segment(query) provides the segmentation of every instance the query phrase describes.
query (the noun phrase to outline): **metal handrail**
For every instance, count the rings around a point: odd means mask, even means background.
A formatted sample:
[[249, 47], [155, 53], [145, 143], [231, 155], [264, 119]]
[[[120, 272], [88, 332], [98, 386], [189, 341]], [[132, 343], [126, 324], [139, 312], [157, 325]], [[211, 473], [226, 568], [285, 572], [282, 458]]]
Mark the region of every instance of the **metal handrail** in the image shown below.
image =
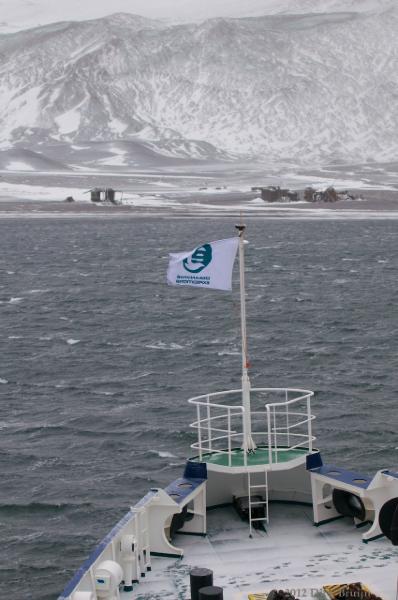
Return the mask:
[[241, 389], [233, 389], [235, 390], [230, 390], [219, 392], [214, 392], [209, 394], [205, 394], [195, 397], [189, 399], [187, 403], [195, 403], [200, 400], [204, 398], [216, 397], [223, 396], [231, 395], [239, 393], [239, 394], [243, 393]]
[[212, 407], [219, 408], [228, 408], [232, 410], [236, 410], [240, 412], [244, 412], [244, 407], [239, 405], [235, 405], [231, 406], [222, 404], [218, 404], [207, 402], [203, 402], [199, 401], [195, 402], [190, 402], [194, 399], [191, 399], [187, 402], [197, 405], [206, 406], [211, 405]]
[[[297, 388], [251, 388], [251, 392], [296, 392], [304, 394], [298, 398], [294, 398], [286, 402], [289, 403], [306, 398], [308, 395], [313, 396], [314, 392]], [[191, 404], [196, 404], [200, 400], [214, 397], [227, 396], [235, 394], [242, 394], [242, 389], [234, 389], [232, 390], [227, 390], [219, 392], [213, 392], [209, 394], [205, 394], [190, 398], [187, 402]], [[286, 401], [282, 403], [272, 403], [278, 405], [285, 405]], [[231, 408], [237, 407], [240, 405], [232, 405]], [[225, 404], [220, 406], [226, 406]]]
[[[297, 388], [251, 388], [252, 401], [257, 394], [272, 393], [285, 393], [285, 401], [265, 404], [263, 410], [254, 410], [250, 414], [266, 424], [265, 430], [251, 432], [256, 439], [265, 436], [267, 440], [269, 465], [278, 461], [278, 452], [284, 452], [307, 445], [312, 452], [312, 445], [316, 438], [312, 434], [312, 422], [316, 417], [311, 414], [310, 399], [315, 394], [311, 391]], [[198, 431], [198, 440], [190, 446], [199, 452], [199, 459], [202, 460], [204, 453], [228, 454], [228, 465], [232, 467], [232, 441], [241, 437], [243, 441], [243, 448], [244, 465], [247, 466], [247, 449], [245, 443], [245, 410], [243, 405], [220, 403], [220, 399], [239, 394], [242, 402], [242, 389], [235, 389], [201, 395], [192, 398], [187, 401], [196, 406], [197, 418], [190, 426]], [[305, 412], [290, 411], [291, 405], [306, 401], [306, 408]], [[292, 430], [307, 425], [306, 433], [293, 432]], [[280, 436], [285, 436], [287, 444], [282, 446], [278, 444]], [[227, 448], [215, 447], [227, 439]], [[214, 421], [227, 421], [214, 428]], [[285, 418], [286, 424], [276, 423], [281, 418]], [[302, 442], [294, 443], [299, 438], [304, 438]], [[235, 423], [237, 418], [241, 421], [241, 425]], [[289, 399], [290, 394], [299, 394], [293, 397]], [[216, 404], [210, 401], [217, 398]], [[235, 419], [233, 429], [231, 420]], [[214, 414], [214, 411], [221, 412], [221, 414]], [[295, 421], [295, 417], [302, 420]], [[221, 433], [226, 435], [213, 435]]]

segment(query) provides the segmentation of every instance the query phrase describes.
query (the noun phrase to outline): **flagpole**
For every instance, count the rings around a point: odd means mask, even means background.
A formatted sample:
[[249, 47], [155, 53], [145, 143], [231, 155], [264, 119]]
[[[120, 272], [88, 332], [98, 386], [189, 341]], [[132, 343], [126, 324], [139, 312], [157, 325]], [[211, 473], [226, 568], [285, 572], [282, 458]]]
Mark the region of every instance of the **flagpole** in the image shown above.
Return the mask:
[[246, 321], [246, 307], [245, 276], [244, 249], [245, 242], [244, 237], [246, 225], [242, 224], [236, 225], [239, 237], [239, 259], [240, 281], [241, 326], [242, 344], [242, 398], [244, 410], [244, 441], [243, 448], [247, 451], [253, 451], [257, 448], [252, 438], [251, 429], [251, 412], [250, 389], [250, 381], [248, 372], [249, 364], [247, 344]]

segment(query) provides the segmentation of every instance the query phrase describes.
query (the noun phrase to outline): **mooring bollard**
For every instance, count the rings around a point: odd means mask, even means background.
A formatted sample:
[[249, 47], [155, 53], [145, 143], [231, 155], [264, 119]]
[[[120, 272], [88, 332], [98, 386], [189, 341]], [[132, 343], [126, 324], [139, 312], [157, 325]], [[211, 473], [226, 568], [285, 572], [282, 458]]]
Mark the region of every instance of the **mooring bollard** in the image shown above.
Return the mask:
[[199, 590], [199, 600], [223, 600], [223, 588], [222, 588], [215, 586], [206, 586], [208, 587], [204, 587]]
[[203, 568], [195, 568], [191, 570], [190, 575], [191, 600], [199, 600], [199, 590], [208, 586], [212, 586], [213, 582], [213, 571], [209, 569]]

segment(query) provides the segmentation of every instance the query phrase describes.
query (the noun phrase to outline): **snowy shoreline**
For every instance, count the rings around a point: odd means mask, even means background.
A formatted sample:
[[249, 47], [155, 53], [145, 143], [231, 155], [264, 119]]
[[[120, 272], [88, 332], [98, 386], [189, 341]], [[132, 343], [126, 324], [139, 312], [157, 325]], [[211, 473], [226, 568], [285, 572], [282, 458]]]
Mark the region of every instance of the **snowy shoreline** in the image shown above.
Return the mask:
[[333, 204], [300, 202], [285, 204], [278, 203], [268, 204], [258, 199], [248, 199], [244, 194], [240, 196], [227, 194], [217, 198], [213, 196], [207, 201], [193, 196], [182, 199], [145, 196], [138, 198], [131, 204], [122, 206], [106, 205], [97, 205], [86, 201], [69, 203], [57, 201], [41, 200], [0, 200], [0, 220], [15, 219], [65, 219], [82, 218], [119, 219], [164, 217], [173, 218], [234, 218], [242, 212], [245, 218], [266, 219], [278, 218], [303, 219], [398, 219], [398, 192], [388, 192], [384, 191], [373, 191], [369, 198], [349, 201], [341, 201]]

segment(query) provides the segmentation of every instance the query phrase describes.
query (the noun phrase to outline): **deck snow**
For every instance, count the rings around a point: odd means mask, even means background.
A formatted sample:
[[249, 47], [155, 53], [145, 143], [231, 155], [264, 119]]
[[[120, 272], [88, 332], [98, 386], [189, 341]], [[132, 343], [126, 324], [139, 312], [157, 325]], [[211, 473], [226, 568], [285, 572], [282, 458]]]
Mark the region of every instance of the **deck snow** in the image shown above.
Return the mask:
[[267, 592], [274, 588], [292, 591], [297, 598], [325, 598], [321, 586], [333, 583], [352, 583], [360, 581], [385, 600], [395, 600], [397, 573], [398, 548], [392, 546], [385, 537], [365, 545], [361, 539], [362, 529], [356, 529], [349, 519], [341, 519], [317, 528], [312, 524], [312, 508], [300, 505], [270, 504], [270, 523], [267, 533], [260, 531], [254, 533], [253, 539], [249, 539], [247, 523], [242, 522], [232, 507], [213, 510], [208, 513], [208, 536], [204, 538], [179, 534], [174, 541], [175, 545], [184, 548], [184, 559], [152, 558], [152, 572], [130, 593], [121, 594], [122, 600], [184, 600], [189, 598], [189, 573], [192, 567], [206, 567], [214, 570], [214, 583], [224, 588], [224, 600], [246, 600], [249, 593]]

